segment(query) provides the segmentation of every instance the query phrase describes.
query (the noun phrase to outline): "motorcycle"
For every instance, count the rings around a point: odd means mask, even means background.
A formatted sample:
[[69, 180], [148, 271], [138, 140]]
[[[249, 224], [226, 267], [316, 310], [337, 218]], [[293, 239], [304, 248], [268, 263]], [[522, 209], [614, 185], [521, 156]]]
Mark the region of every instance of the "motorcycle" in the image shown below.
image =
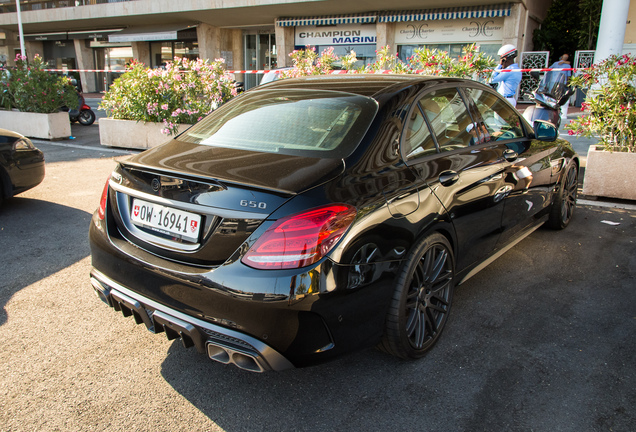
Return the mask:
[[[540, 80], [537, 89], [528, 97], [536, 104], [529, 107], [523, 112], [523, 116], [533, 125], [536, 120], [542, 120], [550, 122], [558, 129], [561, 122], [561, 107], [567, 103], [575, 90], [567, 86], [567, 78], [565, 74], [554, 71], [545, 74]], [[532, 77], [539, 80], [539, 72], [531, 72]]]
[[93, 124], [96, 120], [96, 116], [89, 105], [86, 104], [85, 99], [79, 88], [77, 80], [71, 77], [70, 82], [75, 88], [78, 98], [78, 109], [70, 109], [65, 106], [61, 108], [61, 111], [68, 112], [69, 114], [69, 118], [72, 123], [78, 122], [82, 125], [88, 126]]
[[69, 116], [71, 122], [78, 122], [82, 125], [87, 126], [92, 125], [95, 121], [96, 117], [90, 106], [86, 104], [85, 100], [82, 94], [78, 92], [78, 97], [79, 103], [77, 109], [68, 110]]

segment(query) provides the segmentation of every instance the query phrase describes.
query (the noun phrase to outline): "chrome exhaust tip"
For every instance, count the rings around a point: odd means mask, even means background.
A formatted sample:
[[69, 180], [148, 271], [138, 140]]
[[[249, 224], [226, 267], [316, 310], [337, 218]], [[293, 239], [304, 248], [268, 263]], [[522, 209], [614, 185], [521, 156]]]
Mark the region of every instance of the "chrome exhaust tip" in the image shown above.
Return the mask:
[[209, 358], [218, 362], [225, 364], [229, 364], [231, 360], [229, 352], [224, 348], [220, 346], [209, 343], [207, 346], [207, 349]]
[[241, 369], [252, 372], [263, 373], [266, 369], [258, 357], [250, 353], [238, 351], [229, 347], [208, 341], [207, 346], [207, 350], [209, 358], [215, 361], [225, 364], [232, 364]]

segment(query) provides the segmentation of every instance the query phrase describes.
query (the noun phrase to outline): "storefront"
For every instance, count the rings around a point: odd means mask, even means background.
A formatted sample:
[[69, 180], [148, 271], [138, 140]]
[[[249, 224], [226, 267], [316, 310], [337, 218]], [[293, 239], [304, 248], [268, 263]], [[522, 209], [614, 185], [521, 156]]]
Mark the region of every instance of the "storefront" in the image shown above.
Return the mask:
[[[414, 11], [371, 12], [353, 15], [314, 17], [282, 18], [277, 21], [277, 25], [283, 27], [294, 27], [294, 49], [301, 49], [312, 45], [319, 53], [332, 46], [336, 55], [341, 57], [355, 50], [360, 66], [371, 63], [376, 60], [376, 50], [388, 45], [403, 62], [418, 48], [428, 48], [448, 52], [451, 57], [461, 56], [463, 47], [475, 43], [483, 53], [495, 57], [499, 48], [504, 44], [505, 34], [519, 34], [520, 16], [511, 16], [513, 5], [508, 3], [500, 5], [440, 8]], [[514, 36], [521, 42], [523, 37]]]
[[[175, 56], [191, 59], [199, 58], [199, 51], [196, 25], [174, 24], [176, 25], [148, 26], [133, 27], [109, 36], [109, 43], [117, 43], [126, 44], [130, 49], [130, 58], [137, 58], [152, 67], [160, 67], [173, 60]], [[121, 66], [120, 59], [126, 59], [124, 63], [129, 60], [124, 57], [124, 50], [120, 49], [115, 58], [115, 64], [110, 64]]]
[[318, 54], [328, 48], [333, 47], [335, 56], [341, 57], [355, 51], [358, 62], [357, 66], [363, 66], [375, 61], [377, 45], [377, 32], [376, 28], [377, 14], [373, 13], [366, 14], [320, 17], [287, 18], [278, 20], [277, 25], [283, 27], [294, 27], [294, 49], [299, 50], [310, 46], [315, 47]]
[[355, 51], [358, 62], [358, 66], [363, 66], [374, 61], [377, 41], [376, 24], [340, 24], [338, 25], [304, 26], [296, 27], [295, 32], [295, 49], [302, 49], [308, 46], [315, 47], [318, 54], [322, 53], [327, 48], [333, 47], [335, 56], [342, 57]]
[[57, 32], [55, 33], [25, 34], [24, 38], [28, 44], [31, 52], [27, 51], [27, 56], [32, 57], [36, 54], [40, 54], [50, 69], [76, 69], [76, 61], [75, 50], [73, 45], [73, 41], [68, 39], [68, 32]]
[[435, 49], [448, 52], [452, 58], [460, 56], [464, 47], [474, 43], [480, 48], [481, 52], [496, 58], [498, 49], [502, 46], [504, 37], [504, 25], [506, 17], [510, 16], [510, 8], [508, 4], [501, 7], [490, 6], [474, 8], [456, 8], [390, 13], [383, 14], [379, 18], [380, 23], [393, 23], [394, 31], [394, 42], [397, 47], [398, 57], [404, 61], [414, 54], [415, 49], [421, 48]]
[[502, 46], [503, 32], [503, 18], [488, 19], [449, 20], [445, 21], [417, 21], [409, 23], [402, 23], [396, 24], [395, 35], [395, 41], [399, 58], [404, 61], [414, 54], [415, 49], [421, 48], [435, 49], [448, 52], [452, 59], [461, 55], [464, 47], [475, 43], [481, 52], [496, 58], [497, 51]]

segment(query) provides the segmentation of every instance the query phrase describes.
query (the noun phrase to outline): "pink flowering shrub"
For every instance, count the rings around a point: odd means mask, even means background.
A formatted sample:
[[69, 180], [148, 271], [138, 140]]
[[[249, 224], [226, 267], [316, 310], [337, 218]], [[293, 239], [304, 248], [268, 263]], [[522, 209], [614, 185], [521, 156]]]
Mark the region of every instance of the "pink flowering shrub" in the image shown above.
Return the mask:
[[289, 54], [294, 65], [293, 69], [282, 72], [281, 78], [292, 78], [306, 76], [328, 74], [333, 68], [333, 63], [339, 59], [333, 52], [333, 46], [323, 51], [319, 57], [314, 47], [309, 46], [305, 49], [301, 50], [295, 50]]
[[341, 62], [343, 70], [348, 72], [372, 73], [419, 74], [484, 79], [487, 75], [487, 71], [493, 68], [497, 63], [491, 58], [478, 51], [474, 43], [463, 50], [463, 56], [456, 59], [450, 57], [447, 52], [443, 51], [424, 49], [416, 49], [414, 55], [403, 62], [395, 54], [391, 53], [389, 46], [384, 47], [376, 51], [376, 61], [362, 68], [355, 69], [355, 65], [357, 60], [355, 51], [339, 59], [333, 52], [333, 48], [326, 49], [318, 56], [314, 47], [309, 46], [305, 49], [295, 51], [290, 54], [294, 68], [281, 74], [282, 78], [327, 74], [332, 73], [334, 63]]
[[18, 54], [15, 60], [17, 65], [0, 71], [0, 95], [2, 107], [6, 109], [17, 109], [24, 112], [45, 113], [54, 113], [60, 111], [60, 107], [78, 108], [78, 97], [75, 89], [68, 77], [57, 75], [46, 70], [46, 64], [42, 58], [36, 55], [32, 61], [28, 62], [27, 58]]
[[584, 73], [572, 78], [569, 84], [588, 90], [586, 101], [581, 106], [585, 114], [570, 122], [566, 127], [569, 135], [577, 135], [589, 137], [599, 136], [599, 141], [608, 151], [631, 152], [636, 152], [636, 56], [625, 55], [621, 56], [614, 55], [600, 63], [594, 65]]
[[170, 135], [177, 133], [178, 125], [195, 123], [222, 104], [236, 95], [237, 91], [232, 76], [224, 70], [224, 59], [218, 59], [211, 63], [200, 59], [194, 60], [175, 57], [174, 62], [168, 62], [163, 69], [151, 69], [138, 62], [133, 62], [122, 76], [115, 81], [103, 98], [100, 107], [108, 111], [109, 117], [117, 119], [135, 120], [146, 122], [162, 122], [164, 126], [163, 133]]
[[495, 67], [496, 63], [492, 58], [481, 53], [477, 49], [476, 45], [472, 44], [463, 49], [463, 55], [455, 59], [451, 58], [446, 51], [431, 50], [423, 48], [416, 49], [412, 57], [408, 59], [408, 64], [410, 69], [419, 74], [466, 78], [471, 78], [479, 80], [485, 80], [489, 75], [491, 70]]

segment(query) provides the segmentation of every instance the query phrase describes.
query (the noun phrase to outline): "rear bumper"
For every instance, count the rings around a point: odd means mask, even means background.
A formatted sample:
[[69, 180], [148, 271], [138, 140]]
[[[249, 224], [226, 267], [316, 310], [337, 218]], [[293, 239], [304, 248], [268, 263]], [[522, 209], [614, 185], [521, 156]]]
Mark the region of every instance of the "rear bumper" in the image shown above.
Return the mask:
[[240, 368], [254, 372], [262, 372], [270, 370], [278, 371], [293, 368], [293, 364], [274, 349], [260, 341], [246, 334], [200, 320], [156, 302], [117, 283], [93, 268], [91, 272], [91, 283], [96, 293], [100, 299], [116, 310], [122, 312], [124, 316], [133, 316], [137, 324], [144, 324], [148, 330], [154, 333], [164, 332], [169, 340], [180, 338], [186, 348], [194, 346], [201, 353], [206, 353], [213, 360], [228, 364], [233, 364]]

